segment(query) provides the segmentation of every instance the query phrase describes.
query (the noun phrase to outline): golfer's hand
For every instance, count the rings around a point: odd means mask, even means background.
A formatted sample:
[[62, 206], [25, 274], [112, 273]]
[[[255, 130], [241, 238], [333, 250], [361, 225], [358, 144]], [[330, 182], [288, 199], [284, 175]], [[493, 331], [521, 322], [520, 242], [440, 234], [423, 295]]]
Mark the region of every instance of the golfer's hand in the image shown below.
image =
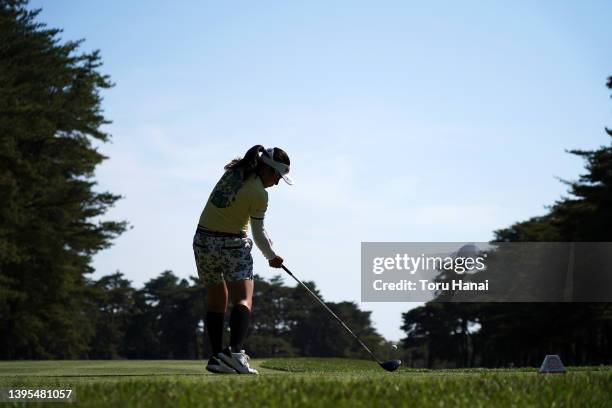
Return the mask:
[[276, 257], [270, 260], [269, 259], [269, 263], [270, 267], [276, 268], [280, 268], [282, 265], [284, 260], [280, 256], [276, 256]]

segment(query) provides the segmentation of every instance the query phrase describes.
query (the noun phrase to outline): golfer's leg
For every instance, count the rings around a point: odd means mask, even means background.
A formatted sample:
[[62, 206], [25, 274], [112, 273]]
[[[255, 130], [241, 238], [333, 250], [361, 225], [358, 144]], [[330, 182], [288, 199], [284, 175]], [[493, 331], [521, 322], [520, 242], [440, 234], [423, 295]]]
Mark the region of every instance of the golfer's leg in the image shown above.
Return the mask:
[[254, 280], [250, 279], [241, 280], [232, 282], [227, 282], [229, 297], [233, 305], [242, 304], [250, 311], [252, 307], [252, 299], [254, 287]]
[[207, 289], [207, 310], [210, 311], [222, 313], [226, 313], [225, 312], [227, 308], [228, 298], [228, 290], [225, 280], [219, 283], [211, 286]]
[[207, 304], [206, 327], [213, 355], [221, 352], [223, 348], [222, 345], [223, 335], [224, 317], [227, 306], [228, 296], [228, 292], [225, 281], [219, 283], [209, 287], [207, 293]]
[[233, 304], [230, 319], [230, 346], [234, 352], [241, 350], [243, 343], [248, 331], [252, 302], [254, 283], [253, 279], [248, 279], [228, 283], [229, 296]]

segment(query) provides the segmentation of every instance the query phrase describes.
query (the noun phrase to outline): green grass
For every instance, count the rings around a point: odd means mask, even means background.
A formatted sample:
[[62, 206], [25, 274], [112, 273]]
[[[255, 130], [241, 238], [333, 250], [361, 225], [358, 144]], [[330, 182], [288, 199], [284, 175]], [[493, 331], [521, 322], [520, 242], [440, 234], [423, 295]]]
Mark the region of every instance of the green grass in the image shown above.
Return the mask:
[[[252, 364], [260, 370], [261, 376], [213, 375], [204, 371], [204, 362], [195, 361], [0, 361], [0, 387], [72, 387], [76, 392], [76, 402], [70, 406], [89, 407], [194, 407], [203, 406], [286, 407], [303, 406], [356, 407], [402, 407], [406, 406], [431, 407], [523, 407], [527, 406], [568, 407], [609, 407], [612, 400], [612, 367], [590, 368], [569, 368], [566, 374], [540, 375], [535, 368], [510, 369], [414, 370], [403, 368], [394, 373], [387, 373], [370, 361], [338, 359], [295, 358], [256, 360]], [[43, 404], [29, 403], [21, 406], [35, 407]], [[0, 408], [21, 405], [1, 404]], [[57, 403], [46, 404], [57, 408]]]

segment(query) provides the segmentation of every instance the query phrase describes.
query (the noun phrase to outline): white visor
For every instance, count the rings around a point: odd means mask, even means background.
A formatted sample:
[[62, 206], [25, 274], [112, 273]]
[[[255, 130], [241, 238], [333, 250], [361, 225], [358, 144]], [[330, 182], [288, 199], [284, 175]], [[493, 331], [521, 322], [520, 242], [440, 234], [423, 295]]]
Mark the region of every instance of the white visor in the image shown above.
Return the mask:
[[274, 147], [266, 149], [266, 153], [262, 153], [260, 157], [259, 157], [262, 162], [271, 167], [275, 169], [288, 185], [293, 185], [294, 183], [293, 179], [288, 175], [290, 168], [289, 166], [283, 163], [273, 160]]

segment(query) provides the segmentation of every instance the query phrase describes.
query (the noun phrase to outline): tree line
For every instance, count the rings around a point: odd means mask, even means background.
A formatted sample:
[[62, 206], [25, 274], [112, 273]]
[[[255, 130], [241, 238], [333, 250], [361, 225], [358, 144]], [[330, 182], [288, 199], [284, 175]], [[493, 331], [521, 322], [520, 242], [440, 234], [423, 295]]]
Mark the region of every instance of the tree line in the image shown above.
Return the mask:
[[[80, 320], [81, 342], [63, 350], [55, 350], [45, 341], [54, 340], [49, 336], [42, 338], [35, 347], [19, 348], [19, 342], [9, 341], [0, 352], [0, 359], [206, 359], [210, 354], [204, 321], [206, 289], [197, 278], [181, 279], [171, 271], [165, 271], [137, 289], [119, 272], [104, 276], [97, 280], [88, 280], [82, 306], [79, 312], [84, 317]], [[268, 280], [256, 276], [253, 304], [256, 311], [252, 316], [252, 325], [245, 345], [252, 357], [291, 356], [308, 356], [366, 358], [364, 351], [321, 306], [317, 304], [303, 288], [285, 286], [280, 275]], [[371, 326], [370, 312], [361, 311], [354, 302], [325, 303], [341, 317], [381, 355], [389, 355], [392, 346]], [[229, 339], [229, 312], [226, 316], [226, 344]], [[308, 286], [320, 296], [313, 282], [307, 282]]]
[[[198, 278], [180, 279], [170, 271], [165, 271], [157, 277], [146, 282], [142, 289], [136, 289], [118, 272], [91, 283], [92, 295], [89, 310], [93, 331], [85, 358], [107, 359], [118, 358], [149, 359], [196, 359], [208, 357], [210, 352], [204, 326], [206, 288], [202, 286]], [[253, 357], [288, 356], [327, 356], [360, 358], [365, 356], [363, 351], [330, 315], [321, 306], [314, 302], [304, 288], [285, 286], [280, 275], [268, 280], [256, 276], [257, 283], [254, 290], [252, 323], [245, 346]], [[382, 353], [388, 353], [390, 346], [372, 327], [369, 312], [361, 311], [353, 302], [325, 303], [344, 318], [358, 333]], [[226, 316], [226, 344], [229, 339], [229, 312]], [[307, 282], [310, 289], [318, 292], [313, 282]]]

